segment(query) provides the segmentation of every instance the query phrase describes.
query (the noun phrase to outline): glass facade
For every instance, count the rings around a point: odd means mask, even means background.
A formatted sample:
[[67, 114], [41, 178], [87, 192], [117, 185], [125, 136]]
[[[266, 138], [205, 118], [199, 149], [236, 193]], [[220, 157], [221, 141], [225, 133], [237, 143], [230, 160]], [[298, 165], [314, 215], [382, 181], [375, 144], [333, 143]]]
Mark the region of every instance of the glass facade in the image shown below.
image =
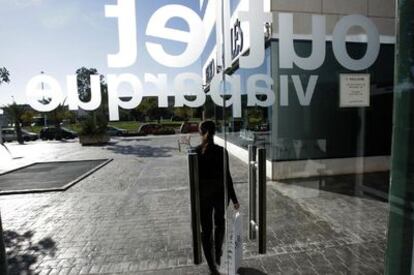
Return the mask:
[[[344, 158], [366, 156], [386, 156], [390, 154], [392, 119], [393, 78], [393, 45], [382, 45], [377, 62], [365, 71], [353, 72], [343, 68], [335, 59], [330, 41], [326, 46], [326, 59], [320, 69], [305, 72], [296, 68], [290, 70], [278, 68], [279, 60], [278, 54], [279, 50], [279, 42], [272, 42], [272, 77], [276, 80], [275, 91], [278, 98], [280, 94], [280, 75], [288, 76], [288, 95], [289, 106], [281, 106], [276, 104], [273, 109], [272, 130], [272, 160], [292, 160], [338, 158]], [[340, 108], [340, 75], [348, 73], [365, 73], [370, 75], [371, 90], [369, 107]], [[313, 96], [308, 106], [301, 106], [291, 77], [298, 74], [304, 88], [312, 75], [316, 75], [318, 78]], [[350, 55], [356, 59], [365, 53], [366, 43], [347, 43], [347, 48]], [[308, 56], [312, 48], [311, 43], [306, 41], [297, 41], [294, 46], [298, 56]]]
[[[271, 75], [271, 48], [267, 46], [265, 53], [265, 61], [259, 68], [253, 69], [244, 69], [238, 68], [233, 75], [239, 76], [241, 80], [240, 90], [241, 98], [242, 118], [234, 118], [231, 107], [226, 109], [226, 120], [228, 129], [227, 137], [229, 141], [246, 149], [251, 144], [260, 144], [268, 146], [270, 139], [270, 129], [272, 108], [265, 108], [256, 106], [252, 107], [248, 105], [246, 81], [248, 77], [254, 74], [260, 74]], [[222, 125], [223, 109], [214, 104], [209, 95], [205, 107], [206, 110], [205, 117], [215, 120], [218, 125]], [[223, 128], [219, 126], [219, 133], [222, 134]], [[258, 98], [263, 97], [259, 95]], [[258, 85], [264, 85], [263, 83]]]
[[[393, 59], [394, 44], [382, 44], [378, 59], [371, 67], [363, 71], [353, 72], [342, 67], [335, 58], [332, 49], [332, 42], [327, 43], [325, 63], [319, 69], [311, 71], [303, 71], [296, 67], [292, 69], [279, 69], [279, 42], [275, 40], [270, 43], [266, 50], [266, 58], [264, 64], [256, 70], [238, 69], [232, 74], [241, 76], [242, 111], [242, 119], [232, 118], [232, 109], [228, 107], [227, 112], [229, 124], [228, 140], [246, 149], [249, 144], [260, 145], [264, 144], [268, 150], [268, 160], [283, 161], [314, 159], [347, 158], [366, 156], [389, 156], [391, 147], [393, 88]], [[340, 74], [361, 73], [370, 75], [371, 90], [369, 107], [352, 108], [340, 107]], [[271, 74], [274, 83], [273, 90], [275, 94], [276, 101], [274, 105], [268, 108], [247, 106], [246, 81], [249, 76], [257, 73], [264, 74]], [[304, 89], [313, 74], [318, 77], [314, 93], [308, 106], [301, 105], [291, 76], [298, 76]], [[357, 60], [366, 50], [366, 43], [347, 43], [347, 47], [351, 56]], [[214, 107], [214, 102], [210, 101], [206, 106], [206, 117], [221, 121], [222, 117], [222, 108]], [[308, 56], [312, 48], [311, 41], [295, 41], [295, 50], [299, 56]], [[288, 106], [281, 106], [281, 99], [280, 82], [281, 76], [288, 77]]]
[[[394, 82], [394, 43], [381, 43], [376, 61], [366, 69], [357, 71], [345, 68], [336, 58], [332, 41], [326, 41], [326, 55], [323, 63], [318, 69], [304, 70], [295, 64], [289, 70], [280, 67], [280, 44], [278, 39], [272, 39], [266, 43], [266, 57], [262, 66], [254, 71], [237, 67], [229, 75], [241, 77], [242, 118], [235, 118], [232, 107], [226, 108], [224, 119], [222, 108], [209, 107], [216, 112], [206, 112], [206, 117], [214, 119], [221, 125], [226, 124], [219, 135], [225, 147], [237, 157], [251, 164], [246, 158], [250, 144], [266, 150], [267, 198], [267, 238], [272, 249], [288, 248], [298, 252], [298, 257], [311, 257], [315, 255], [329, 259], [348, 253], [355, 255], [343, 259], [345, 266], [328, 265], [327, 274], [341, 273], [348, 274], [382, 274], [385, 268], [385, 245], [388, 208], [390, 181], [390, 159], [393, 130]], [[273, 80], [272, 90], [275, 97], [275, 103], [269, 107], [249, 106], [246, 83], [253, 74], [269, 75]], [[348, 76], [367, 77], [368, 103], [363, 106], [343, 104], [343, 79]], [[355, 60], [361, 59], [367, 51], [367, 42], [346, 42], [348, 56]], [[294, 43], [296, 55], [306, 57], [312, 55], [312, 41], [298, 38]], [[340, 245], [331, 249], [325, 246], [326, 242], [336, 242], [341, 239], [347, 248]], [[250, 203], [252, 198], [243, 193], [242, 200]], [[306, 266], [298, 263], [298, 270], [308, 270]], [[315, 252], [315, 243], [320, 247], [320, 252]], [[323, 233], [318, 235], [316, 228], [322, 229]], [[313, 221], [321, 218], [322, 225]], [[259, 95], [258, 99], [264, 100], [266, 96]], [[247, 244], [247, 250], [252, 249], [252, 244]], [[291, 201], [296, 207], [288, 207]], [[227, 220], [232, 221], [230, 214]], [[244, 231], [250, 230], [245, 226]]]
[[[219, 274], [234, 275], [237, 264], [241, 264], [240, 274], [414, 274], [414, 2], [407, 0], [282, 0], [252, 1], [265, 6], [259, 32], [252, 33], [256, 11], [249, 0], [201, 1], [113, 1], [84, 3], [80, 0], [54, 1], [4, 1], [2, 7], [4, 44], [0, 56], [0, 152], [0, 274]], [[243, 68], [239, 59], [259, 56], [251, 37], [260, 38], [260, 47], [264, 46], [264, 62], [254, 69]], [[237, 80], [236, 90], [221, 83], [213, 101], [211, 85], [224, 70], [226, 80]], [[133, 61], [116, 67], [112, 61], [128, 52]], [[352, 70], [344, 58], [363, 65], [366, 69]], [[21, 37], [31, 38], [31, 47], [24, 48]], [[230, 107], [220, 107], [220, 99], [231, 99]], [[369, 53], [376, 57], [372, 64], [363, 60]], [[136, 32], [138, 45], [126, 40]], [[34, 106], [51, 106], [56, 102], [56, 109], [39, 109]], [[27, 85], [34, 74], [37, 85]], [[229, 41], [218, 31], [231, 34]], [[238, 112], [238, 96], [241, 103], [241, 117]], [[137, 30], [122, 27], [137, 25]], [[338, 43], [346, 49], [338, 52]], [[222, 66], [220, 60], [232, 61]], [[263, 103], [274, 97], [272, 104]]]

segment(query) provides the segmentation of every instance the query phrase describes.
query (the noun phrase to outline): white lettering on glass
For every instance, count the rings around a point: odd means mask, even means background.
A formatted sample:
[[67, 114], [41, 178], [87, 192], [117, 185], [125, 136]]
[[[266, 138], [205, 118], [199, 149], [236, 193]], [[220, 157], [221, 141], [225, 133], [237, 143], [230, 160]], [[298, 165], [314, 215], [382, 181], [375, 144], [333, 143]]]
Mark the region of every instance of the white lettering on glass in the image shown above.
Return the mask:
[[[119, 120], [119, 107], [126, 109], [133, 109], [137, 107], [141, 103], [143, 94], [143, 87], [141, 82], [138, 77], [131, 74], [127, 74], [115, 75], [111, 74], [107, 76], [108, 80], [108, 98], [109, 116], [111, 121]], [[123, 95], [124, 101], [120, 95], [119, 86], [123, 83], [128, 84], [132, 88], [132, 92], [129, 96], [124, 94]]]
[[63, 98], [61, 87], [58, 81], [54, 78], [48, 75], [44, 74], [40, 74], [32, 78], [28, 83], [26, 87], [26, 96], [31, 107], [36, 110], [40, 112], [48, 112], [52, 111], [62, 104]]
[[[197, 12], [183, 5], [170, 4], [160, 8], [150, 17], [146, 30], [146, 38], [155, 38], [186, 44], [185, 51], [174, 55], [168, 52], [168, 48], [159, 42], [146, 41], [145, 45], [150, 57], [164, 67], [181, 68], [194, 64], [200, 57], [215, 27], [216, 33], [216, 59], [206, 71], [206, 77], [211, 78], [209, 94], [216, 105], [223, 107], [232, 107], [234, 117], [241, 117], [241, 75], [228, 75], [225, 86], [222, 79], [223, 70], [216, 74], [224, 59], [226, 67], [232, 67], [231, 19], [229, 0], [210, 0], [206, 5], [204, 17], [200, 17]], [[134, 109], [141, 103], [144, 93], [144, 84], [148, 84], [152, 91], [158, 98], [158, 105], [162, 108], [168, 107], [168, 94], [172, 89], [175, 99], [175, 107], [187, 106], [193, 108], [204, 106], [206, 99], [202, 77], [194, 72], [180, 72], [173, 80], [173, 88], [169, 87], [169, 76], [164, 73], [154, 74], [144, 73], [144, 83], [136, 76], [128, 73], [107, 75], [109, 120], [119, 120], [119, 108]], [[349, 15], [341, 18], [334, 28], [333, 35], [333, 52], [337, 60], [344, 68], [354, 71], [364, 70], [370, 67], [376, 60], [380, 51], [379, 33], [372, 21], [363, 15]], [[312, 15], [312, 52], [306, 57], [297, 55], [294, 48], [293, 15], [288, 13], [279, 13], [279, 66], [283, 69], [293, 69], [295, 65], [305, 71], [318, 69], [323, 65], [326, 54], [326, 17], [321, 15]], [[247, 48], [243, 56], [238, 55], [240, 68], [252, 69], [261, 66], [265, 58], [265, 47], [264, 24], [272, 21], [272, 14], [267, 12], [270, 0], [241, 0], [240, 9], [232, 16], [238, 16], [242, 23], [237, 31], [241, 34], [245, 31]], [[118, 19], [119, 43], [119, 53], [107, 55], [108, 68], [124, 68], [135, 64], [138, 51], [137, 47], [136, 0], [118, 0], [116, 5], [105, 5], [105, 17]], [[31, 78], [26, 87], [26, 95], [32, 108], [41, 112], [48, 112], [57, 108], [63, 101], [62, 89], [57, 80], [44, 74]], [[252, 74], [246, 79], [247, 106], [269, 107], [275, 103], [274, 81], [268, 74]], [[318, 75], [311, 75], [305, 86], [298, 73], [297, 75], [280, 75], [279, 83], [280, 91], [280, 106], [289, 106], [289, 81], [292, 81], [300, 106], [310, 106], [318, 80]], [[66, 77], [69, 110], [95, 111], [102, 103], [102, 96], [100, 76], [91, 75], [91, 97], [87, 103], [81, 100], [78, 90], [76, 75], [70, 75]], [[367, 36], [367, 50], [362, 58], [356, 59], [350, 56], [347, 50], [346, 40], [349, 30], [355, 26], [363, 29]], [[188, 31], [168, 27], [168, 23], [174, 18], [182, 19], [189, 27]], [[129, 94], [119, 87], [127, 85]], [[229, 88], [226, 92], [223, 87]]]
[[[349, 15], [344, 17], [336, 24], [333, 34], [333, 50], [336, 58], [340, 63], [341, 65], [350, 70], [357, 71], [366, 69], [372, 65], [376, 60], [379, 54], [380, 46], [379, 34], [377, 29], [372, 21], [366, 17], [361, 15]], [[362, 28], [366, 31], [367, 37], [367, 50], [365, 56], [360, 59], [354, 59], [350, 57], [347, 51], [346, 44], [346, 36], [350, 28], [355, 26], [358, 26]]]
[[314, 70], [320, 67], [324, 63], [326, 52], [326, 24], [325, 16], [316, 15], [312, 15], [312, 54], [308, 57], [301, 57], [296, 54], [294, 46], [293, 31], [293, 15], [286, 13], [280, 13], [279, 16], [280, 52], [280, 68], [292, 69], [294, 64], [305, 70]]
[[105, 5], [105, 16], [118, 18], [119, 44], [119, 53], [115, 55], [108, 55], [107, 59], [108, 67], [113, 68], [119, 68], [128, 67], [132, 65], [136, 62], [137, 56], [137, 36], [136, 21], [135, 4], [135, 0], [118, 0], [117, 5]]
[[92, 111], [98, 109], [101, 104], [102, 99], [101, 98], [101, 83], [99, 75], [90, 75], [91, 87], [91, 97], [88, 103], [80, 100], [78, 90], [77, 79], [77, 75], [71, 75], [67, 77], [68, 100], [69, 110], [77, 110], [80, 108], [84, 110]]
[[[194, 11], [187, 7], [180, 5], [167, 5], [156, 11], [149, 21], [146, 32], [146, 35], [169, 40], [186, 43], [187, 47], [185, 51], [178, 55], [174, 55], [167, 53], [162, 45], [158, 43], [148, 42], [146, 44], [147, 50], [151, 57], [160, 64], [165, 66], [174, 68], [185, 67], [190, 65], [197, 61], [203, 50], [205, 45], [204, 40], [203, 24], [199, 16]], [[189, 32], [170, 28], [166, 26], [168, 21], [175, 17], [181, 18], [186, 21], [189, 27]]]

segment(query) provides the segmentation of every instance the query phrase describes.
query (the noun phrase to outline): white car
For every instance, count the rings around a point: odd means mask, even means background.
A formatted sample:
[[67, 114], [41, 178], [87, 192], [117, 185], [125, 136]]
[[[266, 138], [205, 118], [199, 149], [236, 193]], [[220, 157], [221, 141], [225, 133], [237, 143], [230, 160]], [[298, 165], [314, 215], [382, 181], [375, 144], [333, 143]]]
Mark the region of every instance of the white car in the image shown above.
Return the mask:
[[1, 131], [1, 135], [4, 142], [9, 142], [17, 140], [17, 137], [14, 129], [12, 128], [2, 128]]

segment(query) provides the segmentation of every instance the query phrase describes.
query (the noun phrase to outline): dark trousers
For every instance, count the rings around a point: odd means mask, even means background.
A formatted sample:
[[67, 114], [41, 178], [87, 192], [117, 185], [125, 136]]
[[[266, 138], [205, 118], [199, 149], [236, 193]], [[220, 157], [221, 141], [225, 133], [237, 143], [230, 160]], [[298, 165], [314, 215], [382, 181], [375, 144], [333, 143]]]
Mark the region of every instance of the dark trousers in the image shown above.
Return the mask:
[[[224, 199], [220, 196], [210, 199], [205, 198], [201, 198], [200, 202], [201, 220], [201, 228], [202, 244], [206, 260], [210, 269], [215, 269], [216, 267], [215, 263], [220, 264], [220, 258], [222, 254], [222, 247], [224, 238], [225, 230], [225, 214]], [[214, 221], [214, 239], [213, 236], [213, 219]]]

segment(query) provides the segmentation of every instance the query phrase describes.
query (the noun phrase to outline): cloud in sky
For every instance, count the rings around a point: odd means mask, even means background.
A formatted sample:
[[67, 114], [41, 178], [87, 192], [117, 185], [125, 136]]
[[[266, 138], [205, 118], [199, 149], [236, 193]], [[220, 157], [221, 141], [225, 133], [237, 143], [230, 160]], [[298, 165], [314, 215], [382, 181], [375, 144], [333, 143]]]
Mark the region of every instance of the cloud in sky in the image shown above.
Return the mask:
[[47, 0], [0, 0], [0, 5], [3, 7], [18, 9], [22, 8], [26, 8], [34, 6], [38, 6], [44, 3]]
[[84, 22], [90, 26], [94, 29], [101, 31], [109, 31], [106, 25], [104, 24], [108, 22], [108, 19], [105, 17], [103, 9], [101, 10], [103, 11], [97, 11], [86, 13], [82, 15], [83, 22]]
[[[45, 28], [52, 29], [58, 29], [64, 27], [74, 20], [80, 13], [80, 8], [77, 2], [67, 2], [63, 5], [59, 6], [59, 9], [49, 9], [45, 11], [42, 15], [40, 19], [41, 23]], [[33, 1], [45, 1], [43, 0], [30, 0]]]
[[[135, 65], [121, 70], [114, 70], [107, 67], [107, 54], [115, 54], [119, 49], [117, 20], [105, 18], [104, 8], [105, 4], [114, 4], [116, 0], [0, 0], [0, 16], [3, 20], [0, 32], [7, 43], [3, 43], [0, 55], [0, 66], [6, 66], [11, 73], [12, 81], [7, 85], [0, 85], [0, 105], [10, 103], [13, 95], [18, 103], [27, 103], [25, 93], [26, 85], [31, 78], [42, 70], [55, 77], [66, 94], [66, 76], [73, 73], [77, 68], [84, 66], [97, 68], [104, 75], [111, 73], [132, 73], [142, 78], [145, 73], [164, 73], [169, 75], [169, 83], [179, 73], [188, 71], [201, 72], [201, 66], [198, 61], [191, 67], [178, 70], [164, 67], [156, 63], [148, 53], [145, 47], [146, 36], [145, 32], [149, 18], [157, 9], [166, 4], [178, 4], [187, 5], [197, 12], [201, 3], [204, 7], [208, 1], [168, 0], [137, 1], [137, 13], [138, 57]], [[169, 52], [182, 52], [185, 45], [181, 43], [172, 43], [166, 40], [160, 40]], [[188, 27], [184, 24], [175, 22], [178, 28]], [[154, 89], [150, 86], [147, 90]]]
[[16, 0], [11, 2], [16, 2], [16, 5], [21, 6], [28, 6], [39, 5], [43, 3], [45, 1], [43, 0]]
[[1, 12], [6, 14], [15, 13], [21, 15], [26, 15], [30, 16], [33, 15], [38, 18], [37, 20], [41, 26], [50, 29], [58, 29], [65, 26], [75, 18], [80, 10], [79, 8], [78, 1], [48, 0], [0, 0]]

